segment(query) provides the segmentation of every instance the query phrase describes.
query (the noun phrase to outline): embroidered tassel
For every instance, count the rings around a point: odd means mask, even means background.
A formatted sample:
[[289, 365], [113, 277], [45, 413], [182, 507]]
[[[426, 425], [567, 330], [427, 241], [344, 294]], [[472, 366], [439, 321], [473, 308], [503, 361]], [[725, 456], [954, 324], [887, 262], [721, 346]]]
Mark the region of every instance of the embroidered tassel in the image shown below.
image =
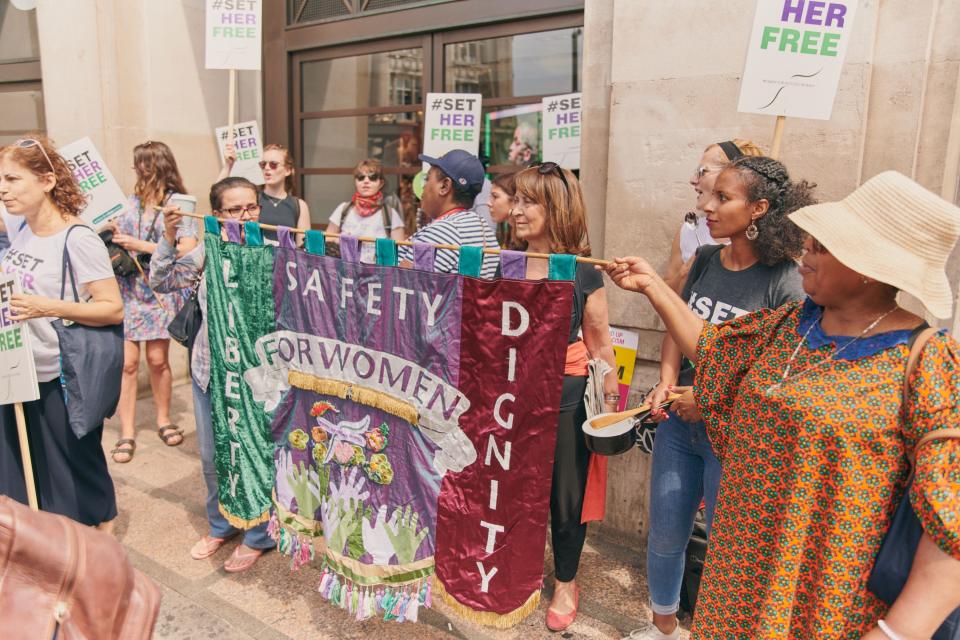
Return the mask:
[[400, 624], [401, 623], [405, 622], [407, 609], [411, 599], [409, 594], [404, 594], [402, 598], [398, 613], [397, 620]]
[[392, 617], [399, 620], [402, 609], [403, 601], [404, 599], [401, 593], [397, 593], [394, 601], [394, 605], [391, 612]]
[[351, 602], [352, 596], [352, 584], [349, 582], [341, 592], [340, 597], [340, 602], [339, 604], [340, 608], [346, 610]]
[[280, 525], [275, 513], [272, 513], [268, 525], [267, 533], [274, 541], [278, 541], [280, 534]]
[[414, 594], [410, 599], [409, 605], [406, 613], [406, 617], [407, 621], [414, 623], [418, 622], [418, 614], [420, 603], [418, 595]]
[[361, 589], [359, 588], [354, 588], [352, 592], [351, 605], [349, 611], [352, 613], [359, 613], [360, 607], [359, 609]]
[[318, 588], [318, 591], [325, 600], [329, 593], [329, 585], [331, 581], [331, 576], [330, 572], [324, 568]]
[[341, 586], [338, 574], [334, 574], [332, 584], [329, 600], [332, 604], [336, 605], [339, 603], [339, 599]]
[[423, 605], [429, 609], [432, 605], [432, 595], [431, 588], [432, 581], [428, 580], [426, 582], [425, 596], [423, 601]]

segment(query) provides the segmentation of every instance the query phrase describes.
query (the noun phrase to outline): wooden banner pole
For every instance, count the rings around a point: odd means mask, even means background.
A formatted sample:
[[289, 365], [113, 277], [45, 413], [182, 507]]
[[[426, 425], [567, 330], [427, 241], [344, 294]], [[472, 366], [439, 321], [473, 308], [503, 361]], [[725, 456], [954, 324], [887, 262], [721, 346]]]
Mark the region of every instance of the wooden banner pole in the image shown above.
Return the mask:
[[234, 131], [236, 104], [236, 83], [237, 81], [235, 69], [229, 69], [228, 109], [228, 142], [233, 145], [234, 139]]
[[779, 159], [786, 117], [786, 116], [781, 115], [776, 117], [776, 122], [769, 157], [776, 159]]
[[22, 403], [14, 403], [16, 422], [25, 482], [29, 507], [36, 511], [39, 510], [35, 481], [32, 466], [32, 461], [27, 433], [25, 417]]

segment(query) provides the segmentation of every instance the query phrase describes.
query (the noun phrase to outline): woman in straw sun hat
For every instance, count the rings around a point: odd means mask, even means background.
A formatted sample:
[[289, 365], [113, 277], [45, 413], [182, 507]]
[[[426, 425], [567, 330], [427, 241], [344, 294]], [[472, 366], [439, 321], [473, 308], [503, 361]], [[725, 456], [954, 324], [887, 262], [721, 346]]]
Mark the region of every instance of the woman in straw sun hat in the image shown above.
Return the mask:
[[[951, 337], [938, 332], [922, 348], [913, 374], [904, 386], [909, 345], [924, 322], [896, 304], [898, 289], [914, 295], [936, 317], [949, 317], [953, 302], [944, 266], [960, 232], [960, 211], [897, 172], [885, 172], [867, 182], [842, 201], [804, 207], [789, 217], [810, 235], [800, 269], [807, 300], [749, 314], [719, 326], [703, 323], [641, 258], [620, 258], [606, 269], [619, 287], [646, 294], [684, 354], [696, 362], [695, 397], [723, 471], [710, 548], [694, 624], [693, 638], [929, 638], [960, 601], [960, 444], [944, 431], [960, 423], [960, 345]], [[924, 529], [908, 583], [891, 608], [867, 589], [867, 579], [911, 473], [908, 454], [927, 433], [942, 432], [917, 450], [915, 479], [908, 497]]]

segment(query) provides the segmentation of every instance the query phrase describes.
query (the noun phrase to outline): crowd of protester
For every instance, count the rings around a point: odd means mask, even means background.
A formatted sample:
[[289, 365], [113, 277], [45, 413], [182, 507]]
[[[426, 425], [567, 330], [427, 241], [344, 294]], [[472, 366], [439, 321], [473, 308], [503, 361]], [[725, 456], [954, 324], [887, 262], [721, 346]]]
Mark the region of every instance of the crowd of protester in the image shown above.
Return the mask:
[[[676, 231], [669, 261], [661, 274], [641, 257], [616, 258], [602, 269], [578, 262], [558, 421], [550, 504], [555, 583], [545, 622], [552, 631], [563, 631], [577, 618], [581, 594], [576, 579], [589, 521], [603, 517], [594, 503], [605, 482], [605, 459], [587, 449], [583, 431], [589, 362], [600, 359], [612, 367], [601, 382], [604, 409], [612, 413], [620, 400], [610, 335], [604, 272], [618, 288], [645, 296], [667, 328], [660, 351], [660, 380], [645, 398], [660, 423], [653, 446], [646, 567], [653, 624], [628, 636], [648, 640], [676, 639], [684, 554], [700, 503], [705, 505], [709, 550], [694, 621], [695, 638], [929, 638], [960, 600], [960, 439], [929, 437], [960, 422], [960, 348], [944, 331], [922, 343], [914, 373], [906, 380], [906, 359], [926, 321], [898, 304], [898, 293], [909, 293], [938, 319], [952, 314], [953, 296], [944, 268], [960, 232], [960, 210], [896, 172], [880, 173], [839, 202], [817, 203], [814, 187], [749, 141], [736, 139], [707, 146], [690, 181], [697, 200]], [[183, 431], [171, 421], [168, 325], [193, 289], [205, 305], [204, 249], [199, 227], [178, 208], [186, 190], [170, 147], [151, 140], [134, 148], [135, 189], [128, 208], [113, 224], [111, 241], [132, 257], [134, 272], [120, 274], [104, 241], [77, 219], [84, 199], [66, 163], [48, 140], [38, 135], [0, 149], [0, 197], [4, 203], [0, 272], [19, 274], [25, 291], [12, 297], [12, 318], [29, 326], [41, 398], [24, 406], [41, 508], [108, 530], [118, 511], [102, 442], [103, 426], [79, 438], [70, 427], [61, 385], [56, 320], [95, 326], [123, 324], [125, 339], [119, 414], [121, 432], [111, 457], [122, 464], [134, 457], [137, 374], [144, 345], [159, 437], [169, 447], [183, 442]], [[576, 174], [553, 163], [533, 164], [534, 149], [519, 128], [511, 152], [528, 166], [489, 179], [479, 158], [463, 150], [421, 159], [428, 167], [419, 204], [426, 223], [410, 237], [417, 242], [591, 256], [583, 194]], [[294, 161], [286, 147], [268, 144], [262, 158], [263, 186], [229, 175], [235, 156], [228, 148], [226, 166], [209, 193], [210, 210], [219, 218], [309, 229], [311, 210], [294, 192]], [[210, 353], [204, 321], [190, 355], [194, 411], [204, 479], [209, 530], [189, 551], [194, 560], [208, 558], [240, 533], [219, 513], [209, 381]], [[386, 193], [381, 162], [366, 158], [354, 168], [352, 197], [329, 212], [327, 233], [406, 240], [403, 218]], [[923, 530], [909, 579], [895, 603], [883, 602], [866, 584], [898, 503], [909, 498]], [[0, 492], [26, 502], [26, 489], [12, 406], [1, 406]], [[224, 565], [227, 572], [245, 572], [274, 544], [263, 524], [246, 531]], [[81, 302], [64, 301], [64, 250], [68, 248]], [[439, 248], [434, 269], [457, 274], [459, 252]], [[548, 261], [530, 256], [523, 277], [532, 281], [547, 278]], [[500, 277], [499, 261], [493, 252], [483, 255], [480, 276]], [[400, 267], [413, 268], [415, 253], [409, 245], [399, 246]], [[366, 242], [360, 260], [375, 262]]]

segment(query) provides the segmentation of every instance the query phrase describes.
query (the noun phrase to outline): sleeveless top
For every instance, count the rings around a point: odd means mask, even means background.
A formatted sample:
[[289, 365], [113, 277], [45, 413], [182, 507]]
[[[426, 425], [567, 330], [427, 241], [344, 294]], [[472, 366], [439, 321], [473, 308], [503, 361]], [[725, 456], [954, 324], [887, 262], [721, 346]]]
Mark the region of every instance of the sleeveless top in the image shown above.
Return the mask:
[[704, 221], [703, 217], [698, 215], [696, 227], [692, 227], [686, 223], [682, 223], [680, 230], [680, 248], [682, 260], [685, 263], [694, 255], [700, 246], [713, 245], [719, 244], [712, 237]]
[[[299, 199], [290, 193], [282, 200], [270, 196], [261, 191], [259, 198], [261, 209], [259, 222], [277, 226], [295, 227], [299, 216]], [[276, 242], [277, 235], [275, 230], [262, 229], [263, 238]]]

